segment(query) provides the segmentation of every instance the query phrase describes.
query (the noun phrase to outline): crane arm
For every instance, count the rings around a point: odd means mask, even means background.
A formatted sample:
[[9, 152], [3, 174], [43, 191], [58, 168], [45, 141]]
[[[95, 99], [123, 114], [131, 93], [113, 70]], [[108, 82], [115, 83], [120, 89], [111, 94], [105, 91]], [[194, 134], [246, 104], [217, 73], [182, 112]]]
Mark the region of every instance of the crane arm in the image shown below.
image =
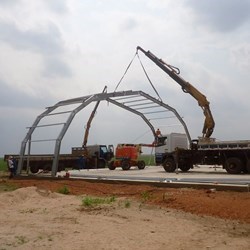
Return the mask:
[[138, 46], [136, 51], [140, 50], [159, 67], [181, 86], [182, 90], [186, 93], [188, 93], [192, 96], [197, 100], [199, 106], [202, 108], [205, 118], [204, 124], [202, 132], [203, 133], [203, 137], [208, 138], [212, 135], [215, 124], [210, 108], [209, 104], [210, 104], [205, 95], [204, 96], [201, 92], [188, 82], [183, 79], [183, 78], [179, 76], [180, 72], [181, 71], [177, 68], [168, 64], [161, 59], [157, 58], [154, 54], [149, 51], [146, 51], [142, 48]]
[[[85, 132], [84, 137], [83, 144], [82, 142], [82, 147], [85, 148], [87, 144], [88, 140], [89, 131], [91, 126], [92, 121], [95, 115], [97, 109], [100, 103], [100, 101], [97, 101], [95, 105], [93, 110], [92, 111], [87, 123]], [[102, 92], [102, 93], [106, 92], [107, 88], [107, 86], [105, 86]]]

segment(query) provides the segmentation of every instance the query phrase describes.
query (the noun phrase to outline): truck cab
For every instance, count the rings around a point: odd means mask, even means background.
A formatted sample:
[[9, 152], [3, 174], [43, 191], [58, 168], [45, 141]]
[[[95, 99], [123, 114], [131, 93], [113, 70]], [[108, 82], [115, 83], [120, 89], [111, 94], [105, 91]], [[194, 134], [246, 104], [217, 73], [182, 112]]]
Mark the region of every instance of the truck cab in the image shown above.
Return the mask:
[[172, 157], [172, 153], [174, 152], [176, 148], [187, 149], [188, 149], [188, 140], [186, 134], [182, 133], [170, 133], [170, 134], [159, 136], [157, 139], [157, 141], [155, 149], [155, 159], [156, 165], [160, 165], [164, 163], [164, 162], [168, 157]]
[[113, 145], [109, 145], [108, 148], [106, 145], [102, 145], [96, 144], [95, 145], [91, 145], [84, 147], [86, 148], [80, 147], [76, 147], [72, 148], [72, 155], [78, 156], [80, 157], [84, 157], [86, 161], [85, 164], [85, 168], [105, 168], [108, 161], [114, 156]]

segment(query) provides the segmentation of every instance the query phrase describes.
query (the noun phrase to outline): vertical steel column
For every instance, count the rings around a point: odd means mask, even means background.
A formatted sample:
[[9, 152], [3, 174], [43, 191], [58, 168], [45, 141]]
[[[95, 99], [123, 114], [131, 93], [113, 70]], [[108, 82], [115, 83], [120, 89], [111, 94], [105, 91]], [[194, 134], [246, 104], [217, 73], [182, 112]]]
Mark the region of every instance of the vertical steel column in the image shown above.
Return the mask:
[[59, 135], [56, 140], [54, 152], [54, 157], [52, 167], [52, 171], [51, 173], [52, 177], [55, 177], [58, 170], [58, 166], [59, 156], [60, 152], [61, 142], [73, 119], [77, 113], [85, 107], [92, 102], [95, 97], [95, 95], [94, 95], [89, 98], [83, 103], [72, 111], [68, 118], [67, 122], [64, 125]]
[[27, 142], [31, 140], [31, 136], [42, 118], [55, 109], [56, 109], [56, 106], [52, 106], [54, 107], [49, 107], [49, 108], [37, 117], [33, 124], [29, 129], [29, 130], [26, 135], [23, 141], [22, 142], [20, 152], [20, 157], [18, 162], [17, 175], [20, 175], [21, 171], [22, 171], [24, 158], [26, 147]]
[[27, 175], [29, 173], [30, 165], [30, 158], [29, 158], [31, 150], [31, 135], [28, 141], [28, 149], [27, 164], [27, 170], [26, 168]]

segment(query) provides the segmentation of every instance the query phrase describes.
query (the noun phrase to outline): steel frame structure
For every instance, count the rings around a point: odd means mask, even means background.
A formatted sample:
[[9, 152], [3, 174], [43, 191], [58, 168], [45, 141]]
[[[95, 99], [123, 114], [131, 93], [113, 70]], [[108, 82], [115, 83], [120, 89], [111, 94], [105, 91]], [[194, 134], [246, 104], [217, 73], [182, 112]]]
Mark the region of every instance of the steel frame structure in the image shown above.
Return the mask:
[[[176, 110], [172, 107], [141, 91], [135, 91], [130, 90], [126, 91], [114, 92], [107, 93], [107, 92], [90, 95], [61, 101], [50, 107], [47, 107], [45, 111], [38, 116], [35, 120], [32, 126], [27, 129], [29, 129], [26, 135], [21, 144], [20, 155], [17, 172], [18, 176], [20, 174], [23, 168], [24, 159], [27, 159], [27, 171], [29, 167], [29, 160], [31, 149], [32, 135], [36, 128], [40, 127], [62, 125], [62, 128], [59, 134], [55, 140], [54, 155], [53, 159], [51, 175], [55, 178], [57, 172], [61, 143], [62, 140], [76, 114], [83, 109], [88, 105], [93, 102], [106, 101], [126, 110], [131, 112], [141, 117], [151, 130], [155, 138], [157, 137], [155, 131], [155, 129], [148, 117], [149, 114], [161, 112], [172, 112], [176, 117], [182, 125], [189, 141], [190, 144], [191, 138], [189, 132], [185, 123], [181, 117]], [[39, 125], [40, 121], [45, 117], [52, 115], [58, 115], [64, 113], [70, 113], [65, 123], [59, 123], [43, 125]], [[75, 104], [79, 106], [70, 111], [61, 112], [53, 113], [57, 108], [68, 105], [72, 105]], [[25, 155], [27, 143], [28, 143], [28, 151], [27, 155]]]

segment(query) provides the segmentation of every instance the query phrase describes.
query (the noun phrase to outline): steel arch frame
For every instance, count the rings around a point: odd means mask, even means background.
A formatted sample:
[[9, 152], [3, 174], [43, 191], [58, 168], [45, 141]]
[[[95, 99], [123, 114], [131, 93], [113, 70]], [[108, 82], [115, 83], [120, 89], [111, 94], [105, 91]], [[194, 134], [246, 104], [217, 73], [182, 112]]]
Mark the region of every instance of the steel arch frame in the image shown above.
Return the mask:
[[[55, 177], [58, 169], [58, 165], [61, 143], [61, 142], [71, 123], [77, 113], [83, 109], [88, 105], [93, 102], [102, 101], [106, 101], [131, 112], [141, 117], [151, 130], [156, 139], [155, 129], [147, 117], [140, 111], [136, 110], [136, 108], [133, 108], [128, 105], [126, 105], [126, 101], [120, 102], [126, 98], [141, 97], [157, 105], [157, 107], [161, 107], [169, 111], [173, 112], [177, 119], [179, 120], [183, 127], [187, 136], [189, 143], [191, 142], [191, 138], [185, 122], [174, 108], [141, 91], [135, 91], [130, 90], [126, 91], [114, 92], [107, 93], [107, 92], [90, 95], [61, 101], [50, 107], [47, 107], [45, 111], [39, 115], [37, 117], [27, 133], [21, 144], [20, 155], [17, 172], [19, 176], [22, 170], [24, 159], [27, 158], [27, 164], [29, 168], [29, 159], [31, 147], [31, 138], [33, 133], [37, 127], [42, 127], [38, 125], [42, 119], [47, 116], [60, 114], [65, 112], [51, 113], [56, 109], [63, 106], [75, 104], [80, 104], [71, 111], [68, 111], [69, 115], [65, 123], [61, 123], [63, 126], [58, 136], [55, 140], [54, 157], [53, 159], [51, 175]], [[28, 152], [27, 157], [25, 154], [27, 144], [28, 142]], [[48, 125], [42, 125], [47, 126], [59, 125], [57, 124], [52, 124]]]

